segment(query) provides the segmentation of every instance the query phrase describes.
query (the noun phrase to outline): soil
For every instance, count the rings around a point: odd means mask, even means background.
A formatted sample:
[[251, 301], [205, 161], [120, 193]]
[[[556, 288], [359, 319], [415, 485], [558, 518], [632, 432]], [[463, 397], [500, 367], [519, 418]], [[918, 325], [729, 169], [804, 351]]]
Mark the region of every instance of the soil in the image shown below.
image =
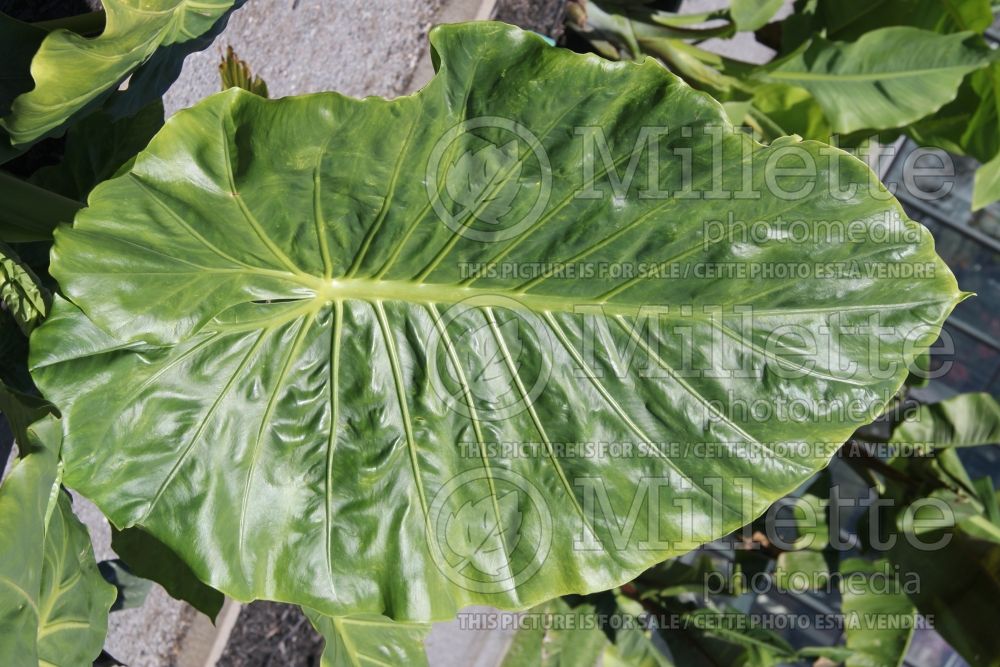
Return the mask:
[[217, 663], [217, 667], [318, 667], [323, 649], [323, 639], [313, 628], [308, 620], [297, 606], [259, 600], [242, 608], [225, 650]]

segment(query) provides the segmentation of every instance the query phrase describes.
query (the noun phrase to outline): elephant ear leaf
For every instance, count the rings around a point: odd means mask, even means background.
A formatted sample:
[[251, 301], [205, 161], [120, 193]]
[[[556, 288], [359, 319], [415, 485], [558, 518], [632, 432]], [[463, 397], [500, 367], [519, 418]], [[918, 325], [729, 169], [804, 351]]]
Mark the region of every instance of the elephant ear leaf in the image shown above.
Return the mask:
[[35, 667], [48, 664], [63, 667], [88, 664], [100, 653], [107, 630], [107, 615], [116, 598], [116, 590], [104, 580], [98, 569], [87, 530], [74, 515], [68, 495], [60, 489], [58, 463], [59, 423], [50, 417], [30, 427], [27, 443], [20, 443], [22, 454], [0, 486], [0, 588], [4, 591], [0, 599], [0, 663], [14, 667]]
[[406, 665], [416, 667], [426, 667], [428, 663], [424, 643], [432, 627], [428, 624], [395, 622], [385, 617], [373, 614], [356, 615], [341, 617], [328, 617], [308, 609], [303, 609], [326, 643], [320, 667], [363, 667], [367, 665]]
[[941, 449], [953, 447], [967, 447], [1000, 443], [1000, 403], [991, 395], [984, 393], [965, 393], [935, 403], [922, 405], [895, 426], [890, 439], [894, 443], [922, 444]]
[[104, 32], [95, 37], [84, 36], [66, 29], [56, 29], [45, 37], [31, 61], [31, 74], [35, 86], [15, 98], [9, 111], [0, 122], [15, 146], [33, 142], [54, 132], [93, 101], [114, 90], [124, 78], [145, 62], [160, 48], [195, 40], [210, 30], [235, 4], [235, 0], [192, 2], [188, 0], [145, 0], [138, 6], [125, 0], [103, 0], [106, 17]]
[[892, 667], [902, 665], [916, 624], [916, 608], [901, 588], [891, 564], [887, 559], [870, 562], [857, 558], [845, 560], [841, 565], [842, 611], [845, 617], [846, 646], [854, 653], [845, 663], [850, 667], [873, 665]]
[[[293, 602], [331, 616], [367, 613], [420, 621], [444, 618], [473, 603], [522, 609], [564, 593], [611, 589], [652, 565], [737, 529], [823, 466], [849, 434], [881, 412], [962, 294], [924, 228], [904, 217], [896, 200], [869, 187], [870, 170], [843, 152], [791, 138], [767, 148], [731, 127], [720, 105], [653, 63], [613, 63], [548, 46], [540, 37], [499, 23], [441, 26], [430, 34], [439, 72], [420, 93], [390, 101], [328, 94], [270, 100], [233, 88], [173, 116], [124, 174], [97, 186], [72, 227], [57, 230], [51, 269], [64, 294], [32, 339], [32, 376], [65, 417], [66, 484], [92, 499], [120, 527], [140, 526], [183, 558], [200, 580], [237, 599], [263, 598]], [[824, 166], [813, 177], [772, 167], [789, 152]], [[659, 155], [697, 155], [695, 183], [683, 160], [641, 157], [643, 136]], [[749, 173], [757, 195], [711, 198], [708, 187], [740, 188]], [[776, 225], [765, 237], [743, 238], [739, 222], [765, 219]], [[805, 277], [756, 269], [804, 262], [820, 271]], [[830, 220], [853, 221], [851, 239], [829, 232]], [[854, 264], [873, 267], [832, 278], [821, 271]], [[596, 129], [607, 129], [607, 163], [599, 160]], [[759, 407], [783, 406], [785, 416], [761, 417]], [[795, 244], [781, 223], [798, 220]]]
[[848, 133], [864, 129], [881, 130], [902, 127], [933, 113], [955, 98], [965, 75], [988, 64], [995, 57], [978, 36], [969, 32], [942, 35], [929, 30], [902, 26], [869, 31], [854, 42], [833, 42], [819, 36], [786, 58], [767, 68], [762, 76], [767, 81], [794, 85], [808, 90], [823, 109], [835, 132]]

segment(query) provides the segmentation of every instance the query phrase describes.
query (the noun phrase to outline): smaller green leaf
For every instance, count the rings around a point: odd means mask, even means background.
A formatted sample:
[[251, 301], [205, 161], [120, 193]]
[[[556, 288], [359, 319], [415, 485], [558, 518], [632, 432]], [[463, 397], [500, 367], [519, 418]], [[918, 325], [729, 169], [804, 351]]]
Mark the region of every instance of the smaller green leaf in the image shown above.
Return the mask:
[[21, 443], [22, 455], [0, 487], [0, 588], [5, 591], [0, 597], [0, 663], [6, 667], [37, 667], [41, 665], [72, 667], [89, 664], [100, 653], [107, 630], [107, 615], [116, 595], [115, 588], [106, 583], [98, 570], [87, 530], [73, 514], [69, 497], [60, 488], [59, 454], [61, 425], [53, 417], [33, 425], [28, 434], [28, 442]]
[[[970, 665], [1000, 665], [1000, 636], [996, 631], [1000, 616], [995, 602], [1000, 594], [1000, 543], [975, 538], [956, 526], [922, 534], [917, 542], [906, 538], [906, 533], [901, 533], [889, 553], [890, 561], [897, 567], [904, 582], [909, 578], [919, 583], [915, 590], [906, 592], [921, 614], [934, 620], [934, 628]], [[946, 541], [943, 547], [934, 549], [918, 546]]]
[[784, 3], [784, 0], [732, 0], [730, 14], [739, 31], [754, 31], [767, 24]]
[[518, 631], [502, 662], [500, 667], [593, 667], [610, 643], [601, 628], [587, 621], [588, 615], [592, 619], [595, 614], [595, 607], [585, 603], [572, 608], [560, 597], [530, 609], [533, 621]]
[[96, 37], [89, 38], [64, 29], [53, 30], [45, 37], [31, 61], [31, 74], [35, 84], [30, 90], [19, 95], [12, 103], [10, 112], [0, 122], [15, 145], [30, 143], [57, 131], [69, 120], [86, 109], [90, 103], [113, 91], [124, 78], [153, 55], [157, 48], [194, 40], [211, 29], [217, 20], [233, 6], [233, 1], [190, 3], [185, 0], [146, 0], [139, 7], [123, 0], [102, 0], [108, 17], [104, 31]]
[[975, 173], [972, 206], [973, 211], [979, 210], [1000, 199], [1000, 153], [996, 157], [981, 166]]
[[0, 243], [0, 299], [13, 317], [24, 334], [28, 335], [45, 317], [48, 311], [49, 295], [31, 269], [21, 262], [15, 251], [4, 243]]
[[158, 583], [174, 598], [187, 602], [214, 621], [222, 607], [224, 600], [223, 594], [201, 582], [184, 562], [171, 549], [142, 529], [132, 528], [120, 531], [112, 528], [112, 548], [123, 560], [133, 574]]
[[983, 507], [984, 514], [987, 519], [996, 526], [1000, 527], [1000, 504], [998, 504], [997, 493], [991, 478], [987, 476], [975, 480], [974, 487], [977, 492], [978, 498]]
[[731, 101], [729, 102], [724, 102], [723, 106], [730, 121], [733, 125], [738, 126], [743, 125], [752, 105], [752, 101]]
[[25, 393], [7, 385], [0, 381], [0, 412], [7, 420], [16, 441], [22, 443], [26, 441], [26, 434], [29, 426], [49, 414], [55, 414], [53, 406], [40, 396]]
[[931, 444], [936, 448], [963, 447], [1000, 443], [1000, 403], [987, 393], [968, 393], [959, 395], [937, 403], [922, 405], [894, 428], [890, 443]]
[[110, 611], [117, 611], [125, 609], [137, 608], [143, 605], [150, 590], [153, 582], [147, 579], [136, 576], [122, 560], [118, 559], [100, 561], [98, 568], [105, 580], [116, 588], [117, 594], [116, 599]]
[[615, 596], [616, 611], [621, 617], [620, 627], [614, 630], [614, 639], [606, 646], [602, 656], [602, 667], [672, 667], [673, 664], [654, 642], [652, 629], [647, 629], [646, 622], [642, 617], [643, 607], [637, 602], [620, 594]]
[[754, 91], [753, 102], [755, 108], [764, 115], [776, 126], [771, 132], [776, 135], [795, 133], [807, 138], [821, 140], [829, 140], [833, 130], [822, 109], [810, 93], [802, 87], [779, 83], [768, 83], [757, 87]]
[[368, 665], [406, 665], [410, 667], [426, 667], [427, 661], [424, 643], [431, 627], [427, 624], [396, 622], [380, 615], [368, 614], [338, 617], [325, 616], [309, 609], [302, 608], [313, 625], [324, 637], [326, 643], [320, 667], [364, 667]]
[[735, 583], [720, 570], [708, 554], [700, 553], [690, 565], [681, 558], [671, 559], [657, 565], [643, 573], [635, 583], [644, 597], [664, 598], [689, 593], [703, 593], [710, 587], [735, 592]]
[[789, 590], [796, 592], [811, 590], [817, 590], [823, 587], [830, 577], [829, 571], [825, 560], [822, 554], [816, 551], [802, 550], [804, 551], [783, 552], [778, 556], [775, 574], [775, 579], [780, 586]]
[[792, 506], [792, 514], [796, 522], [797, 539], [796, 544], [796, 549], [805, 549], [816, 552], [823, 550], [829, 544], [829, 529], [827, 519], [827, 500], [807, 492], [797, 499]]
[[690, 634], [700, 648], [699, 652], [708, 657], [710, 662], [704, 664], [719, 665], [773, 667], [790, 662], [795, 656], [794, 648], [777, 634], [754, 623], [753, 618], [731, 608], [716, 609], [700, 608], [684, 615], [685, 633]]
[[[853, 651], [840, 646], [809, 646], [796, 651], [796, 657], [800, 659], [817, 658], [824, 658], [837, 664], [844, 663], [853, 655]], [[824, 664], [817, 662], [812, 664]]]
[[103, 106], [103, 110], [118, 120], [133, 116], [145, 107], [160, 100], [181, 74], [185, 60], [189, 55], [206, 50], [225, 29], [232, 14], [244, 4], [246, 0], [235, 0], [229, 10], [220, 15], [211, 27], [194, 39], [159, 47], [150, 57], [129, 76], [127, 89], [114, 92]]
[[76, 212], [82, 207], [80, 203], [17, 178], [0, 170], [0, 199], [4, 204], [0, 212], [0, 241], [11, 243], [39, 241], [51, 241], [55, 227], [60, 223], [71, 223]]
[[964, 31], [973, 31], [981, 33], [992, 24], [992, 13], [989, 0], [817, 0], [812, 0], [815, 6], [811, 18], [811, 32], [818, 33], [825, 31], [828, 38], [848, 41], [856, 39], [866, 33], [877, 29], [894, 26], [910, 26], [934, 31], [943, 34]]
[[879, 130], [901, 127], [933, 113], [955, 97], [965, 75], [990, 63], [994, 58], [979, 36], [969, 32], [946, 35], [910, 27], [889, 27], [870, 32], [851, 43], [829, 41], [817, 36], [805, 47], [770, 67], [761, 75], [764, 80], [795, 85], [806, 89], [815, 97], [836, 132], [847, 133], [867, 128]]

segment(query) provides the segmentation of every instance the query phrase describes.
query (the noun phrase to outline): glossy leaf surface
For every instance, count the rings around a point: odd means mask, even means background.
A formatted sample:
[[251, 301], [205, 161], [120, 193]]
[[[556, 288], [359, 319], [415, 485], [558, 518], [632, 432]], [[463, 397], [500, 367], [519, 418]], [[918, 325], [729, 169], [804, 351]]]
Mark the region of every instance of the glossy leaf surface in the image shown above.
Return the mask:
[[[66, 482], [95, 501], [119, 528], [139, 524], [182, 556], [202, 580], [237, 599], [266, 598], [295, 602], [329, 615], [369, 612], [413, 620], [444, 618], [472, 603], [521, 609], [559, 594], [608, 589], [652, 565], [743, 525], [822, 466], [854, 429], [880, 412], [961, 295], [923, 227], [902, 218], [896, 201], [861, 188], [843, 200], [831, 196], [825, 167], [811, 192], [790, 202], [762, 185], [776, 151], [800, 150], [825, 165], [820, 143], [787, 141], [767, 149], [730, 127], [722, 107], [653, 63], [611, 63], [549, 47], [538, 37], [498, 23], [444, 26], [431, 33], [440, 72], [419, 94], [391, 101], [324, 94], [271, 101], [233, 89], [172, 117], [126, 174], [97, 187], [72, 228], [58, 231], [51, 269], [66, 296], [31, 340], [35, 378], [66, 416]], [[649, 125], [692, 129], [661, 136], [659, 148], [691, 151], [703, 166], [716, 149], [708, 127], [720, 128], [723, 183], [733, 185], [751, 166], [760, 197], [725, 199], [616, 193], [595, 157], [598, 197], [588, 196], [580, 128], [603, 127], [619, 176], [638, 153], [636, 139]], [[931, 278], [695, 279], [697, 266], [797, 263], [804, 256], [821, 263], [865, 259], [878, 265], [931, 267]], [[833, 218], [860, 221], [861, 239], [788, 244], [780, 232], [755, 240], [707, 239], [707, 227], [732, 231], [728, 214], [741, 221], [795, 215], [809, 229]], [[635, 158], [644, 189], [684, 190], [684, 168]], [[805, 408], [796, 420], [758, 420], [733, 406], [792, 396]], [[803, 362], [801, 345], [773, 338], [788, 326], [819, 338], [826, 329], [848, 336]], [[595, 268], [574, 276], [467, 271], [478, 266], [531, 267], [553, 262]], [[868, 183], [870, 173], [861, 163], [838, 152], [840, 183]], [[598, 273], [599, 266], [667, 266], [677, 277]], [[634, 446], [613, 456], [574, 450], [564, 444], [625, 442]], [[875, 357], [868, 328], [876, 314], [882, 327]], [[806, 176], [777, 180], [787, 191], [803, 188]], [[649, 508], [649, 519], [629, 519], [630, 505]], [[739, 305], [753, 308], [752, 326], [742, 321]]]
[[193, 40], [212, 29], [213, 25], [235, 4], [232, 0], [222, 0], [194, 2], [186, 0], [102, 0], [107, 17], [104, 31], [97, 37], [89, 38], [64, 29], [55, 30], [45, 37], [30, 63], [34, 88], [18, 96], [0, 123], [16, 145], [33, 141], [56, 129], [91, 102], [120, 83], [122, 79], [147, 60], [158, 48]]

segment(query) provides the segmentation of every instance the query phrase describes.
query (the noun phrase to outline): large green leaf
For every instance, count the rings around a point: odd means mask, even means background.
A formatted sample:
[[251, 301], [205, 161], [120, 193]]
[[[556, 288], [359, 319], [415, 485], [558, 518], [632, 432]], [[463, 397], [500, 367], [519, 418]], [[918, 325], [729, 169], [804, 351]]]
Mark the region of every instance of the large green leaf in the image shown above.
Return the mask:
[[[641, 127], [690, 127], [661, 137], [661, 149], [690, 150], [702, 167], [718, 147], [723, 182], [737, 189], [750, 165], [758, 185], [776, 151], [801, 153], [825, 166], [821, 143], [787, 141], [768, 149], [730, 127], [720, 104], [686, 86], [654, 62], [613, 63], [547, 46], [541, 38], [500, 23], [438, 27], [431, 35], [440, 71], [420, 93], [391, 101], [324, 94], [271, 101], [233, 89], [172, 117], [126, 174], [97, 186], [74, 225], [57, 233], [51, 269], [66, 296], [32, 338], [34, 378], [65, 415], [67, 483], [94, 500], [118, 527], [141, 525], [185, 559], [199, 578], [233, 597], [290, 600], [332, 616], [363, 612], [416, 620], [443, 618], [474, 602], [521, 609], [561, 593], [609, 589], [663, 560], [742, 526], [819, 469], [853, 430], [879, 414], [961, 295], [925, 229], [901, 216], [898, 202], [866, 188], [871, 174], [863, 164], [840, 152], [839, 183], [862, 186], [841, 200], [830, 194], [826, 167], [814, 178], [825, 185], [792, 202], [762, 187], [759, 198], [648, 197], [629, 190], [597, 198], [578, 197], [585, 184], [579, 127], [603, 125], [619, 171], [634, 154]], [[925, 269], [925, 279], [862, 276], [704, 280], [682, 275], [699, 267], [801, 262], [810, 261]], [[737, 220], [800, 218], [815, 240], [789, 244], [780, 231], [762, 239], [708, 239], [705, 226], [730, 214]], [[479, 263], [524, 267], [552, 262], [594, 267], [594, 272], [551, 277], [464, 272]], [[647, 159], [635, 159], [637, 174], [674, 193], [685, 184], [681, 161], [665, 161], [653, 175]], [[797, 396], [796, 419], [757, 420], [738, 404], [777, 403]], [[597, 267], [671, 266], [677, 277], [601, 275]], [[835, 239], [820, 231], [833, 218], [858, 221], [853, 239]], [[625, 453], [579, 453], [561, 443], [633, 444]], [[791, 326], [826, 351], [810, 356], [800, 342], [779, 339]], [[809, 185], [810, 176], [770, 174], [787, 191]], [[631, 503], [652, 513], [624, 528]], [[514, 456], [496, 443], [523, 443], [529, 452]], [[753, 307], [752, 325], [736, 307]], [[696, 173], [707, 189], [711, 172]]]
[[987, 393], [966, 393], [939, 402], [920, 406], [894, 428], [890, 441], [896, 443], [907, 443], [930, 444], [938, 448], [975, 446], [989, 444], [1000, 444], [1000, 403]]
[[34, 141], [55, 130], [92, 101], [111, 91], [130, 73], [149, 58], [158, 48], [193, 40], [209, 30], [234, 4], [233, 0], [102, 0], [107, 17], [105, 30], [98, 37], [88, 38], [65, 29], [55, 30], [46, 36], [31, 62], [31, 73], [35, 87], [15, 98], [10, 111], [0, 122], [15, 145]]
[[800, 86], [813, 94], [836, 131], [846, 133], [867, 128], [879, 130], [900, 127], [933, 113], [955, 97], [965, 75], [990, 63], [990, 52], [977, 35], [970, 33], [944, 35], [912, 27], [891, 27], [868, 32], [853, 43], [835, 42], [817, 36], [806, 46], [766, 70], [761, 76], [766, 80]]
[[754, 31], [766, 25], [782, 5], [784, 0], [732, 0], [730, 10], [731, 16], [738, 30], [745, 31]]
[[416, 667], [427, 667], [427, 660], [424, 642], [431, 628], [430, 624], [406, 623], [395, 622], [380, 615], [360, 615], [341, 617], [328, 617], [308, 609], [304, 609], [310, 620], [326, 641], [320, 667], [363, 667], [367, 665], [404, 665]]
[[100, 653], [107, 629], [107, 614], [116, 597], [115, 588], [105, 582], [97, 568], [87, 530], [74, 516], [68, 496], [60, 490], [57, 458], [60, 427], [54, 418], [35, 424], [29, 433], [29, 442], [21, 444], [23, 455], [0, 486], [0, 600], [0, 664], [12, 667], [37, 667], [41, 665], [72, 667], [88, 664]]
[[196, 38], [161, 47], [129, 76], [127, 89], [115, 92], [102, 108], [117, 119], [133, 116], [142, 109], [160, 100], [181, 74], [185, 60], [190, 54], [206, 50], [225, 29], [234, 12], [244, 5], [246, 0], [236, 0], [231, 3], [231, 8], [216, 19], [215, 23]]

